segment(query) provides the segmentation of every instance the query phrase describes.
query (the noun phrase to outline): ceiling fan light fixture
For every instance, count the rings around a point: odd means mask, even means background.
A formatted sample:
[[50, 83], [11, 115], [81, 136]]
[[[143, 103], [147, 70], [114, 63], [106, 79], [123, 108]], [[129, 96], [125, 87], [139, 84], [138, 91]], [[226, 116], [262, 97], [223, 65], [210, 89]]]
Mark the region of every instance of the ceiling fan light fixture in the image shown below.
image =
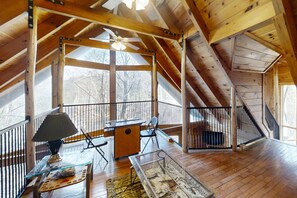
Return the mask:
[[116, 42], [112, 43], [111, 47], [117, 50], [125, 50], [126, 48], [126, 47], [123, 43], [119, 41], [114, 41]]

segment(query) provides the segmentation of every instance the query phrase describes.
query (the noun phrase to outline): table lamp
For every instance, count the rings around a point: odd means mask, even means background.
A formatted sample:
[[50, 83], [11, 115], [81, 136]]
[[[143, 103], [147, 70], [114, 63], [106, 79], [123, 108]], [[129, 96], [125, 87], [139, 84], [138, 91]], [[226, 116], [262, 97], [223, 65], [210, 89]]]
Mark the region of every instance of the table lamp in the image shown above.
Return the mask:
[[47, 116], [41, 125], [32, 139], [33, 142], [40, 142], [47, 141], [48, 143], [49, 148], [51, 152], [51, 155], [48, 161], [49, 165], [51, 163], [57, 162], [62, 160], [58, 152], [62, 144], [62, 140], [60, 139], [76, 134], [77, 130], [75, 126], [69, 117], [66, 113], [53, 113], [48, 115]]

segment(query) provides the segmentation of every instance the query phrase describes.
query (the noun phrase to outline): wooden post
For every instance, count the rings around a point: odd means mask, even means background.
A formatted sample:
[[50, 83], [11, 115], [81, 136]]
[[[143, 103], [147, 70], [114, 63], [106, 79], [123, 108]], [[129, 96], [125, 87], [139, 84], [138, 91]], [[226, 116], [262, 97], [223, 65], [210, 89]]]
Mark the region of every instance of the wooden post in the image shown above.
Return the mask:
[[111, 102], [110, 111], [110, 120], [116, 120], [117, 118], [116, 104], [116, 52], [110, 50], [110, 104]]
[[278, 123], [280, 123], [280, 116], [279, 99], [279, 86], [278, 69], [278, 65], [276, 65], [273, 67], [274, 75], [273, 73], [274, 79], [274, 102], [275, 118]]
[[152, 66], [153, 64], [152, 71], [152, 80], [153, 90], [152, 88], [153, 92], [152, 92], [153, 94], [153, 116], [159, 117], [158, 116], [158, 88], [157, 73], [156, 56], [155, 54], [152, 58]]
[[54, 108], [58, 107], [58, 62], [57, 60], [53, 60], [51, 64], [52, 83], [52, 108]]
[[63, 37], [60, 37], [60, 41], [59, 51], [60, 49], [59, 60], [58, 77], [58, 100], [58, 106], [60, 107], [59, 111], [62, 112], [63, 112], [63, 79], [64, 75], [65, 59], [65, 44], [63, 42]]
[[33, 4], [33, 0], [28, 0], [28, 15], [29, 13], [28, 20], [29, 32], [28, 47], [27, 53], [28, 61], [26, 66], [25, 77], [25, 105], [26, 119], [29, 119], [29, 123], [26, 126], [26, 141], [27, 147], [26, 151], [27, 159], [27, 171], [30, 171], [35, 165], [36, 158], [35, 153], [35, 143], [31, 141], [35, 133], [35, 123], [34, 96], [35, 74], [36, 63], [37, 49], [37, 8]]
[[236, 104], [236, 95], [235, 88], [233, 87], [231, 87], [231, 123], [232, 129], [231, 127], [232, 131], [231, 129], [232, 135], [232, 149], [235, 153], [237, 150], [237, 122], [236, 107], [237, 109]]
[[182, 102], [182, 142], [182, 148], [183, 152], [187, 153], [188, 152], [187, 145], [188, 147], [187, 142], [188, 123], [187, 114], [187, 103], [186, 84], [186, 41], [183, 37], [182, 44], [182, 50], [181, 69], [181, 84]]

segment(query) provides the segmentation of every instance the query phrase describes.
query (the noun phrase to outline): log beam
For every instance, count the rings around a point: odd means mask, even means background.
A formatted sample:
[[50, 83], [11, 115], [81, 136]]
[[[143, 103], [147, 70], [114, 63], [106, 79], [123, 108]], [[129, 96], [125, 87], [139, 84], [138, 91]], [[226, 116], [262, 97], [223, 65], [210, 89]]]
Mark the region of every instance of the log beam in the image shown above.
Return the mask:
[[29, 13], [28, 19], [29, 18], [33, 20], [28, 20], [29, 31], [27, 63], [25, 73], [25, 107], [26, 119], [30, 119], [26, 127], [26, 144], [27, 150], [26, 148], [27, 166], [27, 172], [34, 168], [36, 159], [35, 152], [35, 143], [31, 141], [35, 133], [35, 112], [34, 108], [35, 104], [34, 99], [35, 74], [36, 63], [37, 51], [37, 8], [33, 5], [33, 1], [28, 1], [29, 7], [28, 13]]
[[41, 9], [57, 14], [75, 18], [94, 23], [99, 23], [99, 24], [124, 30], [129, 31], [136, 32], [142, 34], [161, 38], [168, 39], [178, 40], [181, 34], [172, 32], [170, 30], [146, 24], [141, 22], [116, 15], [114, 15], [102, 9], [94, 9], [77, 5], [71, 4], [73, 3], [68, 2], [64, 5], [60, 5], [54, 4], [48, 1], [41, 0], [37, 0], [36, 5]]
[[188, 140], [188, 116], [187, 103], [188, 103], [187, 99], [186, 80], [186, 41], [187, 40], [183, 39], [182, 45], [181, 69], [181, 81], [182, 107], [182, 149], [184, 153], [187, 153], [188, 151], [187, 138]]
[[64, 76], [65, 58], [65, 45], [63, 45], [61, 39], [60, 41], [61, 47], [60, 45], [59, 58], [58, 76], [58, 98], [57, 96], [58, 106], [60, 107], [59, 111], [62, 112], [63, 112], [63, 102], [64, 104], [63, 97], [63, 80]]
[[[253, 9], [245, 13], [240, 17], [225, 25], [218, 28], [214, 30], [210, 31], [209, 38], [209, 43], [211, 44], [216, 43], [226, 38], [228, 38], [236, 35], [248, 30], [262, 27], [272, 22], [272, 18], [275, 16], [275, 12], [273, 8], [272, 2], [269, 2], [259, 7]], [[189, 1], [191, 0], [187, 0], [185, 1]]]
[[121, 51], [126, 52], [135, 53], [147, 56], [153, 56], [154, 54], [153, 52], [147, 49], [142, 49], [134, 50], [130, 48], [126, 48], [125, 50], [117, 50], [111, 47], [110, 44], [110, 43], [103, 42], [91, 39], [81, 38], [76, 37], [74, 38], [65, 38], [63, 41], [63, 43], [67, 45], [80, 46], [95, 47], [93, 48], [107, 49], [113, 51]]
[[52, 83], [52, 108], [54, 108], [58, 107], [58, 73], [59, 69], [58, 65], [59, 63], [57, 59], [54, 59], [51, 64]]
[[110, 110], [110, 120], [116, 120], [117, 118], [117, 112], [115, 102], [116, 104], [116, 52], [114, 51], [110, 51], [110, 76], [110, 93], [110, 100], [109, 102], [111, 103]]
[[152, 97], [153, 101], [153, 116], [159, 117], [158, 116], [158, 84], [157, 73], [157, 69], [156, 56], [154, 56], [156, 55], [152, 56], [152, 91], [153, 95], [152, 93], [153, 99]]

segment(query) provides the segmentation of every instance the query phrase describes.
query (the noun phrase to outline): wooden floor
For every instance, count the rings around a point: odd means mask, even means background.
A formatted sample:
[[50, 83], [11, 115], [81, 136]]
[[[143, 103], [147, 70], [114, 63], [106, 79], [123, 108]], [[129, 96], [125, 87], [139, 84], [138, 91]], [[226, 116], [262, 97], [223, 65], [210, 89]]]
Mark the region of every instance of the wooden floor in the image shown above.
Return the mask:
[[[207, 151], [184, 154], [177, 145], [167, 142], [163, 137], [159, 138], [161, 148], [165, 150], [179, 163], [192, 174], [196, 177], [215, 193], [215, 197], [265, 197], [269, 198], [274, 197], [288, 197], [290, 198], [297, 197], [297, 147], [292, 146], [271, 140], [265, 140], [253, 146], [249, 149], [240, 152], [224, 151]], [[130, 163], [128, 158], [124, 158], [116, 161], [113, 160], [109, 150], [113, 148], [111, 143], [105, 149], [109, 162], [106, 167], [104, 160], [99, 161], [100, 157], [96, 152], [95, 172], [94, 179], [91, 185], [91, 197], [107, 197], [105, 183], [106, 179], [128, 174], [130, 169]], [[56, 190], [50, 197], [69, 197], [74, 198], [83, 196], [82, 192], [83, 184], [78, 184], [73, 186], [58, 190]], [[150, 144], [146, 151], [156, 149], [156, 144]], [[81, 145], [76, 144], [74, 149], [81, 148]]]

